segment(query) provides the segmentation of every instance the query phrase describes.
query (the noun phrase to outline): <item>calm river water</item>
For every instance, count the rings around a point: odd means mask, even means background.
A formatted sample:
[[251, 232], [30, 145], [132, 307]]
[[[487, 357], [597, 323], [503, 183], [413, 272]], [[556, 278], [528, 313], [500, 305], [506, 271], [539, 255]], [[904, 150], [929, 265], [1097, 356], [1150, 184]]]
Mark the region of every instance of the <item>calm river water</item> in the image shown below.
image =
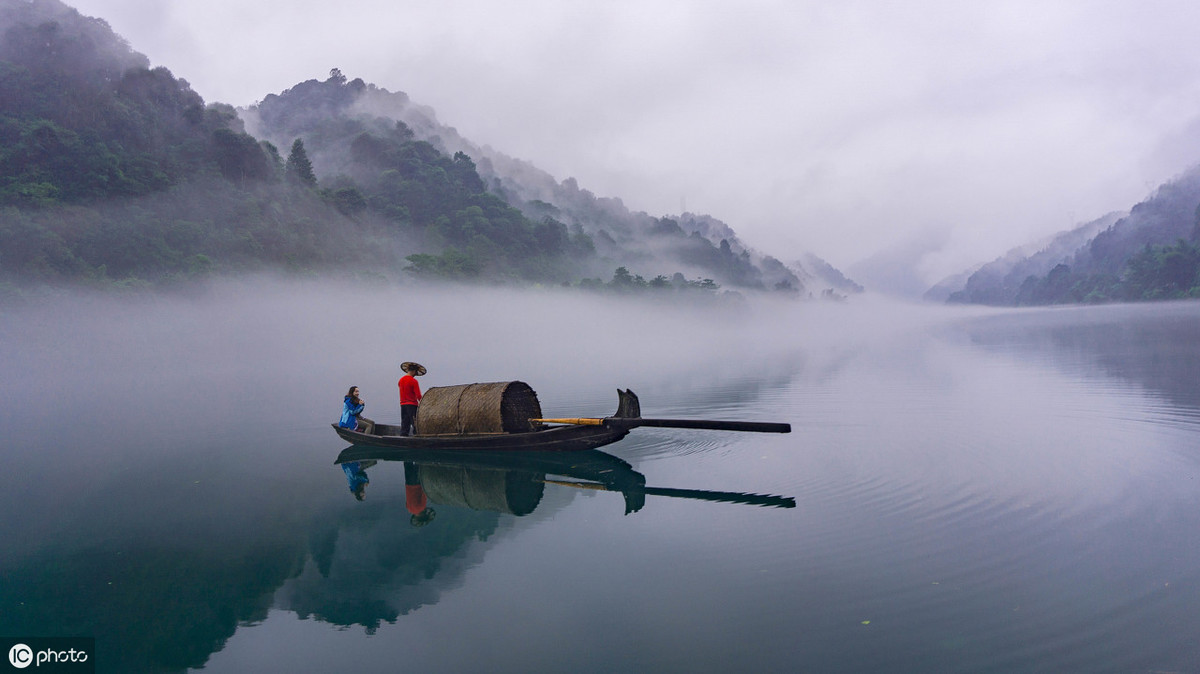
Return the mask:
[[[98, 671], [333, 671], [1200, 672], [1200, 302], [1011, 312], [879, 304], [676, 307], [555, 294], [449, 293], [262, 283], [172, 299], [63, 297], [47, 306], [0, 313], [0, 636], [94, 636]], [[422, 469], [435, 519], [417, 528], [405, 506], [405, 464], [386, 460], [369, 467], [366, 500], [356, 501], [336, 460], [346, 445], [331, 432], [347, 387], [360, 386], [372, 419], [398, 420], [395, 384], [403, 359], [427, 365], [423, 386], [521, 379], [536, 389], [548, 416], [602, 416], [615, 410], [617, 387], [636, 390], [645, 416], [790, 421], [790, 436], [645, 428], [577, 462], [617, 473], [618, 483], [696, 491], [646, 496], [556, 483], [586, 479], [563, 468], [524, 463], [500, 473], [457, 464]], [[774, 495], [778, 507], [698, 498], [698, 491]], [[523, 482], [526, 496], [507, 500], [483, 483], [498, 476]]]

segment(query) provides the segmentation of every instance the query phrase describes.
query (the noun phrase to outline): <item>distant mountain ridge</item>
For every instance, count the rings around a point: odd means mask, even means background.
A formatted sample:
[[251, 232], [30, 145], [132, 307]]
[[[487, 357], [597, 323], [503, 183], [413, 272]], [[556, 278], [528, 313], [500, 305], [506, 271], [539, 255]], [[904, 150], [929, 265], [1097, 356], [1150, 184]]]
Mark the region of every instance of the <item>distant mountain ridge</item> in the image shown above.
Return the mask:
[[930, 289], [925, 296], [926, 300], [995, 305], [1016, 304], [1021, 285], [1029, 276], [1045, 276], [1057, 265], [1070, 261], [1079, 250], [1100, 232], [1111, 226], [1125, 214], [1114, 212], [1070, 230], [1058, 233], [1040, 242], [1015, 248], [993, 261], [966, 275]]
[[306, 81], [240, 112], [225, 104], [208, 104], [182, 80], [135, 51], [101, 19], [86, 17], [58, 0], [0, 0], [0, 296], [20, 285], [77, 283], [135, 285], [174, 283], [209, 275], [271, 269], [378, 277], [551, 284], [631, 291], [739, 290], [813, 295], [826, 287], [853, 288], [836, 269], [807, 260], [787, 264], [746, 247], [729, 225], [704, 214], [656, 217], [628, 210], [619, 199], [597, 197], [570, 178], [558, 182], [536, 167], [469, 141], [438, 121], [432, 109], [358, 79], [349, 81], [335, 68], [326, 81]]
[[219, 274], [272, 269], [356, 276], [567, 285], [630, 292], [734, 290], [777, 293], [797, 297], [859, 292], [862, 288], [813, 255], [788, 263], [747, 247], [727, 223], [700, 213], [658, 217], [627, 209], [620, 199], [598, 197], [570, 178], [558, 181], [533, 165], [471, 142], [438, 121], [432, 109], [333, 69], [326, 81], [308, 80], [242, 111], [220, 103], [210, 104], [164, 67], [153, 68], [101, 19], [86, 17], [58, 0], [0, 0], [0, 296], [26, 284], [159, 285]]
[[146, 57], [133, 51], [103, 20], [83, 16], [57, 0], [0, 0], [0, 295], [10, 295], [16, 286], [77, 283], [131, 285], [172, 282], [224, 271], [345, 263], [349, 258], [333, 244], [346, 233], [339, 221], [320, 227], [296, 226], [307, 218], [334, 211], [313, 195], [271, 184], [277, 172], [265, 147], [244, 132], [232, 106], [205, 104], [202, 98], [164, 68], [150, 68]]
[[202, 99], [184, 82], [176, 79], [164, 68], [149, 69], [149, 60], [133, 50], [101, 20], [87, 18], [54, 0], [31, 2], [6, 0], [0, 4], [0, 174], [0, 205], [27, 207], [58, 202], [78, 202], [113, 196], [135, 196], [158, 191], [206, 169], [211, 159], [211, 135], [219, 129], [236, 134], [230, 123], [237, 120], [220, 109], [206, 109]]
[[[1031, 254], [1020, 248], [970, 274], [962, 289], [948, 293], [948, 301], [1000, 305], [1034, 305], [1170, 299], [1200, 297], [1200, 165], [1161, 185], [1153, 194], [1124, 213], [1113, 213], [1054, 237], [1046, 246]], [[933, 299], [946, 290], [948, 284], [926, 296]]]
[[787, 264], [746, 247], [729, 225], [708, 215], [686, 213], [658, 218], [628, 209], [619, 198], [598, 197], [580, 186], [573, 177], [560, 181], [530, 163], [465, 139], [452, 127], [442, 125], [431, 108], [414, 104], [405, 93], [389, 91], [356, 79], [348, 82], [337, 72], [325, 81], [309, 80], [240, 111], [249, 131], [282, 146], [297, 136], [304, 139], [318, 173], [330, 177], [347, 174], [359, 180], [372, 178], [356, 174], [355, 163], [345, 150], [363, 134], [387, 134], [392, 123], [401, 122], [408, 133], [448, 155], [462, 153], [476, 162], [475, 166], [488, 191], [503, 198], [532, 221], [567, 229], [572, 240], [586, 241], [598, 254], [577, 269], [586, 275], [608, 275], [617, 264], [647, 276], [664, 273], [664, 264], [696, 277], [709, 276], [728, 287], [801, 292], [812, 282], [818, 291], [831, 286], [848, 293], [862, 290], [829, 266], [800, 261]]

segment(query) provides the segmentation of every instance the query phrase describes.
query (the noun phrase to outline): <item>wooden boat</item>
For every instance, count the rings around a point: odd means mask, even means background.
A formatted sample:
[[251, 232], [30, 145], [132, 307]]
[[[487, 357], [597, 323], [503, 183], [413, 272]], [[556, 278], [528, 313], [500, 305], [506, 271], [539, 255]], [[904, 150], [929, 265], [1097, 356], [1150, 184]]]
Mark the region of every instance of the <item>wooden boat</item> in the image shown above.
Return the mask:
[[383, 462], [401, 462], [476, 470], [489, 470], [560, 476], [606, 484], [619, 490], [645, 485], [645, 478], [626, 461], [614, 455], [596, 449], [554, 452], [536, 451], [484, 452], [465, 450], [428, 450], [373, 446], [353, 445], [342, 449], [335, 460], [335, 464], [366, 461]]
[[[548, 425], [539, 422], [531, 425], [532, 431], [511, 433], [474, 433], [400, 436], [400, 426], [369, 422], [365, 424], [366, 432], [333, 426], [339, 437], [356, 445], [422, 450], [541, 450], [568, 451], [592, 449], [618, 441], [628, 434], [629, 428], [599, 425]], [[629, 391], [618, 391], [619, 402], [617, 411], [612, 418], [624, 418], [635, 419], [640, 417], [640, 405], [636, 395]]]
[[641, 418], [639, 399], [631, 390], [618, 390], [618, 410], [611, 417], [558, 419], [528, 418], [528, 431], [513, 432], [425, 434], [401, 436], [399, 425], [376, 423], [362, 418], [361, 431], [332, 425], [339, 437], [356, 445], [421, 450], [512, 450], [568, 451], [592, 449], [613, 443], [625, 437], [633, 427], [644, 426], [785, 433], [790, 432], [790, 425], [775, 423]]
[[[353, 445], [342, 450], [335, 460], [336, 464], [355, 462], [403, 462], [407, 466], [416, 466], [421, 485], [434, 503], [462, 506], [478, 510], [493, 510], [518, 515], [529, 514], [540, 503], [545, 485], [620, 493], [624, 498], [626, 515], [641, 510], [648, 495], [781, 508], [795, 508], [795, 498], [765, 494], [656, 487], [646, 486], [646, 477], [620, 458], [597, 449], [570, 451], [521, 451], [492, 452], [412, 449], [393, 447]], [[449, 489], [438, 482], [450, 482]]]
[[339, 437], [354, 444], [407, 449], [446, 450], [557, 450], [562, 451], [592, 449], [615, 442], [626, 436], [630, 430], [591, 426], [556, 426], [523, 433], [468, 434], [460, 435], [400, 436], [400, 426], [376, 423], [373, 434], [334, 426]]

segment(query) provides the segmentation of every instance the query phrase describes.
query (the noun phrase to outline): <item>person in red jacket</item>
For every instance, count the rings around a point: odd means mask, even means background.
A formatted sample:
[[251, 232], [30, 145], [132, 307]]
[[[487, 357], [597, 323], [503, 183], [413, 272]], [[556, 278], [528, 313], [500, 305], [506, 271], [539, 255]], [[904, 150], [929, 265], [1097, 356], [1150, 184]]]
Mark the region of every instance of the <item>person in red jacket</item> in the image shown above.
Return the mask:
[[420, 479], [420, 466], [412, 462], [404, 462], [406, 502], [406, 507], [410, 514], [410, 524], [415, 527], [422, 527], [432, 521], [436, 515], [435, 510], [428, 506], [428, 499]]
[[415, 377], [426, 375], [426, 368], [415, 362], [405, 362], [401, 364], [401, 369], [406, 373], [398, 382], [401, 411], [401, 424], [400, 435], [405, 436], [412, 435], [415, 431], [415, 421], [421, 396], [420, 387]]

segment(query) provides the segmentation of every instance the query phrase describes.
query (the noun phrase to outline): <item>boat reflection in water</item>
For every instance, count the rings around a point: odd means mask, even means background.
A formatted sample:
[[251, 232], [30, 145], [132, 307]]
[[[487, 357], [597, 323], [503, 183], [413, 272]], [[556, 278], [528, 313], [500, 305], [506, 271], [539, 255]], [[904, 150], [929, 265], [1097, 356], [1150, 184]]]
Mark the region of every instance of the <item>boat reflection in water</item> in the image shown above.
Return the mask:
[[619, 493], [624, 497], [626, 515], [642, 509], [647, 495], [785, 508], [795, 508], [795, 498], [773, 495], [655, 487], [648, 487], [644, 476], [622, 459], [596, 449], [557, 452], [517, 451], [490, 452], [418, 450], [353, 445], [341, 451], [335, 462], [345, 470], [353, 492], [356, 480], [368, 480], [364, 471], [380, 462], [402, 462], [404, 468], [407, 506], [414, 526], [424, 526], [437, 515], [430, 503], [523, 516], [533, 512], [541, 501], [547, 485]]

